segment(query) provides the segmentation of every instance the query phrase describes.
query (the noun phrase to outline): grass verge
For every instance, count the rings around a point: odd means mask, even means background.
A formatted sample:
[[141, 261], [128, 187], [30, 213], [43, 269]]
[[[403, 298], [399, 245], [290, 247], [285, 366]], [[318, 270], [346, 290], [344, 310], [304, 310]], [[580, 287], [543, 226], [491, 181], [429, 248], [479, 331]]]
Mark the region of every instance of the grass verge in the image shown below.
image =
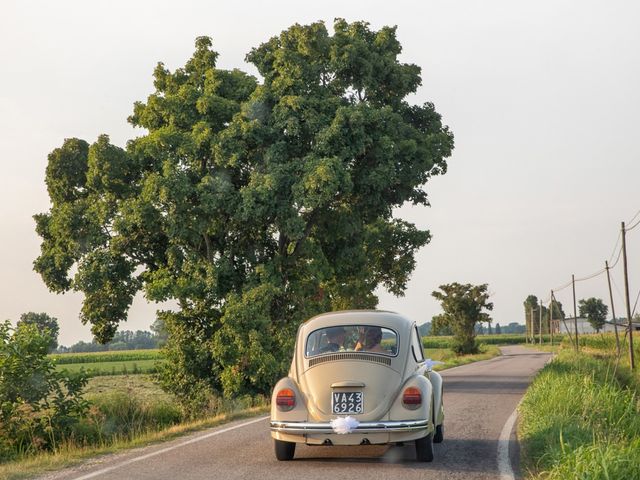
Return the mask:
[[554, 360], [541, 371], [527, 391], [520, 407], [519, 428], [523, 466], [529, 479], [559, 480], [568, 478], [589, 480], [640, 479], [640, 404], [639, 400], [640, 384], [638, 376], [630, 371], [624, 360], [618, 363], [615, 357], [615, 341], [605, 336], [585, 337], [584, 344], [581, 337], [582, 352], [576, 354], [569, 345], [564, 345]]
[[500, 355], [500, 351], [498, 347], [494, 345], [490, 345], [480, 344], [480, 353], [477, 354], [463, 355], [458, 356], [451, 350], [447, 348], [425, 348], [424, 351], [425, 357], [444, 362], [444, 364], [434, 366], [434, 370], [442, 370], [467, 364], [483, 360], [487, 360]]

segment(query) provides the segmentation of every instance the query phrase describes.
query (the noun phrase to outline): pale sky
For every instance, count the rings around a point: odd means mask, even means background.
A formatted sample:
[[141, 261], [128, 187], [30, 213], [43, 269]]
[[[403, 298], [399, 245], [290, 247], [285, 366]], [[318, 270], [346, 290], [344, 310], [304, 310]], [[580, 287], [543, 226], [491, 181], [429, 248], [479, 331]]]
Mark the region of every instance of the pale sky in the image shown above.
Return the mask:
[[[60, 319], [60, 344], [91, 339], [89, 328], [79, 322], [80, 294], [51, 294], [31, 267], [40, 250], [32, 215], [50, 208], [44, 178], [48, 153], [70, 137], [80, 137], [91, 143], [104, 132], [119, 146], [138, 134], [125, 122], [135, 100], [144, 100], [152, 90], [152, 70], [159, 60], [172, 69], [182, 66], [194, 50], [195, 36], [212, 36], [221, 69], [237, 67], [255, 74], [255, 69], [243, 61], [247, 51], [293, 24], [325, 20], [329, 27], [335, 17], [369, 21], [373, 28], [396, 24], [403, 49], [402, 60], [421, 66], [423, 82], [412, 102], [432, 101], [454, 133], [456, 144], [447, 175], [433, 178], [428, 187], [432, 208], [404, 207], [397, 215], [432, 231], [433, 241], [417, 254], [418, 263], [405, 297], [397, 298], [381, 291], [379, 307], [398, 311], [422, 323], [441, 311], [429, 294], [441, 284], [453, 281], [490, 284], [496, 323], [523, 322], [522, 302], [529, 292], [545, 298], [551, 288], [600, 269], [613, 251], [622, 220], [628, 221], [640, 208], [640, 27], [640, 3], [633, 1], [383, 1], [255, 1], [215, 2], [108, 1], [31, 1], [3, 0], [0, 6], [0, 222], [0, 319], [17, 320], [24, 311], [44, 311]], [[640, 285], [640, 227], [628, 234], [632, 304]], [[122, 329], [146, 329], [153, 321], [156, 308], [138, 297]], [[577, 297], [600, 296], [609, 304], [604, 275], [577, 285]], [[570, 312], [570, 288], [557, 295]], [[617, 286], [623, 287], [620, 264], [613, 273]], [[616, 311], [623, 313], [622, 302], [616, 292]]]

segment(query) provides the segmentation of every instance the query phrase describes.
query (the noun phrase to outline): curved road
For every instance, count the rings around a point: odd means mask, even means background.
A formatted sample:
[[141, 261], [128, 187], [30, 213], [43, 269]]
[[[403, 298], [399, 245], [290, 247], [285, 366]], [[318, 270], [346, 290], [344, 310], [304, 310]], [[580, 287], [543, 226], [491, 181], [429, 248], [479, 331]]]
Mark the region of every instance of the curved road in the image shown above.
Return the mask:
[[[436, 459], [431, 463], [416, 463], [413, 443], [405, 446], [329, 447], [312, 447], [298, 444], [294, 461], [281, 463], [275, 459], [266, 417], [239, 421], [165, 443], [99, 458], [87, 464], [43, 477], [49, 480], [89, 480], [151, 479], [155, 480], [254, 479], [259, 480], [330, 479], [341, 480], [353, 478], [384, 479], [500, 479], [497, 455], [500, 434], [534, 375], [549, 358], [549, 354], [515, 346], [502, 348], [503, 356], [443, 371], [445, 395], [445, 442], [434, 445]], [[517, 451], [514, 431], [508, 443], [513, 465], [517, 466]]]

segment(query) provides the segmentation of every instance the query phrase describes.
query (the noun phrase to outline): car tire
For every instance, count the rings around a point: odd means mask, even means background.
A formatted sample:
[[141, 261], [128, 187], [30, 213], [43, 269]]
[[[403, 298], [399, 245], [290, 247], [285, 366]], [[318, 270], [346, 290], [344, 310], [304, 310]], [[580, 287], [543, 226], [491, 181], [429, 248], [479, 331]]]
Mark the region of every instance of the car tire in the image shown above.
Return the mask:
[[423, 462], [429, 462], [433, 461], [434, 457], [433, 444], [433, 433], [429, 433], [428, 435], [422, 438], [415, 440], [416, 456], [417, 460]]
[[295, 451], [296, 444], [292, 442], [281, 441], [279, 440], [274, 440], [275, 451], [275, 455], [278, 461], [288, 461], [293, 459]]
[[433, 443], [439, 443], [443, 442], [444, 438], [444, 425], [442, 424], [437, 426], [436, 425], [435, 433], [433, 439]]

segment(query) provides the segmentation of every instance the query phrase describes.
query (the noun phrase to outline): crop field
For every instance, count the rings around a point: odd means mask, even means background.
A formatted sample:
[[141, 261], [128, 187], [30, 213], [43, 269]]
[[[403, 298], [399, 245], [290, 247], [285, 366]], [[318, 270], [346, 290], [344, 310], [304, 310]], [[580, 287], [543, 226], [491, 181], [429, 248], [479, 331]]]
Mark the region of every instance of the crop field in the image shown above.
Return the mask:
[[[522, 344], [526, 342], [525, 334], [494, 334], [492, 335], [477, 335], [477, 340], [479, 344], [492, 345], [505, 345]], [[425, 336], [422, 338], [424, 348], [450, 348], [452, 343], [453, 336]], [[556, 333], [554, 336], [554, 342], [560, 343], [564, 336]], [[547, 343], [550, 339], [550, 335], [543, 335], [543, 342]]]
[[52, 354], [50, 357], [58, 365], [64, 364], [81, 363], [97, 363], [106, 362], [152, 360], [162, 359], [160, 351], [156, 349], [150, 349], [148, 350], [132, 350], [114, 351], [100, 352]]
[[164, 359], [158, 350], [130, 350], [126, 351], [94, 352], [90, 353], [59, 354], [51, 355], [56, 364], [56, 368], [60, 371], [65, 371], [72, 373], [83, 371], [90, 377], [115, 375], [148, 374], [157, 372], [157, 364]]

